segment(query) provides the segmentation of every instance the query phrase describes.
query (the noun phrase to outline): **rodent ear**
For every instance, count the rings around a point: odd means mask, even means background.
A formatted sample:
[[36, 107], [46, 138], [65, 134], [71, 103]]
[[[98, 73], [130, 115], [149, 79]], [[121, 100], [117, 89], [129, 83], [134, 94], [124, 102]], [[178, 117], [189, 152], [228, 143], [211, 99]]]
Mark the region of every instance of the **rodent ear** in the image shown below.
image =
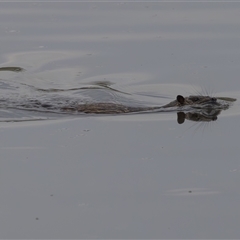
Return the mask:
[[182, 106], [184, 104], [185, 100], [185, 99], [182, 95], [178, 95], [176, 99], [177, 99], [177, 100]]

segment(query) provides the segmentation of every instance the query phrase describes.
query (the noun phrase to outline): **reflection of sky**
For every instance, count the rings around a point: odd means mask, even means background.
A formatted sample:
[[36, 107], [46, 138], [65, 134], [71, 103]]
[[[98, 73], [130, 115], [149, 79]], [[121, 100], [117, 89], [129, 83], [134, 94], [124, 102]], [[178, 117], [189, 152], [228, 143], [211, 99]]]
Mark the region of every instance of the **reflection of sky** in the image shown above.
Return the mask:
[[[119, 3], [51, 3], [41, 4], [19, 3], [16, 8], [11, 4], [2, 4], [0, 11], [0, 26], [2, 47], [0, 56], [2, 63], [10, 53], [22, 55], [23, 59], [19, 59], [14, 63], [25, 63], [28, 71], [36, 69], [36, 65], [52, 70], [58, 66], [66, 70], [60, 74], [66, 79], [68, 74], [70, 80], [74, 77], [71, 73], [78, 74], [81, 79], [109, 74], [138, 73], [145, 75], [145, 79], [137, 76], [130, 81], [137, 80], [158, 83], [184, 83], [200, 86], [216, 93], [228, 90], [236, 90], [235, 86], [239, 84], [238, 78], [239, 74], [239, 42], [238, 19], [239, 5], [235, 3], [162, 3]], [[26, 57], [25, 53], [30, 51], [37, 54], [30, 54]], [[57, 64], [51, 63], [57, 55]], [[58, 58], [64, 58], [60, 64]], [[74, 66], [76, 72], [72, 71]]]
[[[5, 28], [5, 33], [1, 38], [7, 40], [12, 40], [12, 34], [18, 35], [18, 40], [24, 40], [29, 41], [29, 33], [33, 41], [49, 41], [60, 42], [67, 41], [71, 42], [90, 41], [96, 42], [107, 41], [147, 41], [181, 40], [185, 40], [228, 39], [239, 37], [238, 22], [239, 4], [210, 3], [206, 8], [203, 3], [151, 3], [148, 8], [148, 3], [127, 3], [123, 4], [117, 3], [72, 3], [71, 5], [64, 3], [50, 3], [42, 5], [37, 5], [21, 4], [19, 9], [12, 9], [11, 5], [5, 4], [0, 11], [0, 18], [9, 23]], [[40, 32], [44, 30], [45, 34]]]
[[[36, 236], [40, 238], [52, 236], [59, 237], [64, 236], [74, 238], [94, 235], [100, 238], [109, 238], [115, 236], [129, 238], [145, 236], [145, 238], [167, 237], [175, 238], [180, 236], [183, 238], [197, 236], [214, 237], [236, 237], [239, 233], [239, 227], [234, 225], [238, 220], [239, 212], [238, 203], [239, 188], [238, 179], [239, 170], [238, 145], [239, 132], [236, 127], [233, 132], [231, 126], [236, 126], [239, 121], [238, 117], [224, 118], [216, 124], [202, 128], [191, 123], [184, 124], [179, 127], [175, 121], [127, 121], [128, 119], [136, 116], [125, 117], [126, 121], [114, 121], [106, 117], [83, 118], [71, 120], [21, 124], [8, 123], [2, 130], [0, 139], [1, 159], [1, 200], [2, 208], [0, 217], [4, 219], [0, 227], [2, 236], [20, 237], [24, 238]], [[219, 225], [222, 229], [231, 225], [231, 231], [219, 231]], [[11, 220], [11, 232], [8, 224]], [[44, 221], [40, 231], [39, 226]], [[139, 226], [144, 232], [140, 231]]]

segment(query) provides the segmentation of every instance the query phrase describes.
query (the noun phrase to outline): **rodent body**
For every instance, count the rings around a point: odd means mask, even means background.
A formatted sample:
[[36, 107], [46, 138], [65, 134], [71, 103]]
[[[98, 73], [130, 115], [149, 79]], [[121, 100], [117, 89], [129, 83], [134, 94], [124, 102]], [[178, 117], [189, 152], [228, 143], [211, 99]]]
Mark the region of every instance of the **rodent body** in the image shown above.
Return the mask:
[[193, 95], [195, 96], [184, 97], [180, 95], [178, 95], [175, 100], [163, 106], [157, 107], [138, 107], [126, 106], [122, 104], [112, 103], [89, 103], [77, 105], [76, 107], [63, 107], [62, 110], [65, 111], [69, 111], [73, 112], [73, 111], [85, 113], [100, 114], [109, 114], [130, 113], [134, 113], [155, 110], [163, 110], [167, 108], [175, 107], [192, 106], [192, 107], [197, 106], [201, 107], [210, 108], [216, 106], [221, 106], [220, 102], [219, 104], [218, 102], [218, 98], [216, 98], [208, 96], [201, 96]]

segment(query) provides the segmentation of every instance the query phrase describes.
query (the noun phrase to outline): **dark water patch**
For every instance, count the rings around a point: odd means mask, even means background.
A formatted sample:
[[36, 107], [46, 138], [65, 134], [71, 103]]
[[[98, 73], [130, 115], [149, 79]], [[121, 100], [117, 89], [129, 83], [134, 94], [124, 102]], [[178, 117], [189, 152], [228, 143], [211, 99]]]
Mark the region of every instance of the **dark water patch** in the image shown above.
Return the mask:
[[22, 72], [26, 70], [20, 67], [2, 67], [1, 66], [0, 71], [7, 71], [18, 72]]

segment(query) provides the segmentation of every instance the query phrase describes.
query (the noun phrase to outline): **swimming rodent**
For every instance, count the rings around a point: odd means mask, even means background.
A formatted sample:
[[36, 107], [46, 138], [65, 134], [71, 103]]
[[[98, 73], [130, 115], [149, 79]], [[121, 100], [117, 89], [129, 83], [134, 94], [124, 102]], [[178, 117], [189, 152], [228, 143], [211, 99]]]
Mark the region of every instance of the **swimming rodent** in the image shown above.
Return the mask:
[[199, 108], [212, 108], [216, 107], [222, 110], [227, 109], [230, 105], [224, 105], [217, 100], [223, 100], [231, 102], [237, 100], [230, 98], [220, 98], [212, 97], [208, 96], [194, 95], [187, 97], [183, 97], [182, 95], [178, 95], [175, 100], [163, 106], [157, 107], [137, 107], [127, 106], [122, 104], [112, 103], [90, 103], [80, 104], [74, 107], [62, 107], [60, 110], [70, 112], [79, 112], [93, 114], [113, 114], [134, 113], [155, 110], [163, 110], [167, 108], [189, 106]]

